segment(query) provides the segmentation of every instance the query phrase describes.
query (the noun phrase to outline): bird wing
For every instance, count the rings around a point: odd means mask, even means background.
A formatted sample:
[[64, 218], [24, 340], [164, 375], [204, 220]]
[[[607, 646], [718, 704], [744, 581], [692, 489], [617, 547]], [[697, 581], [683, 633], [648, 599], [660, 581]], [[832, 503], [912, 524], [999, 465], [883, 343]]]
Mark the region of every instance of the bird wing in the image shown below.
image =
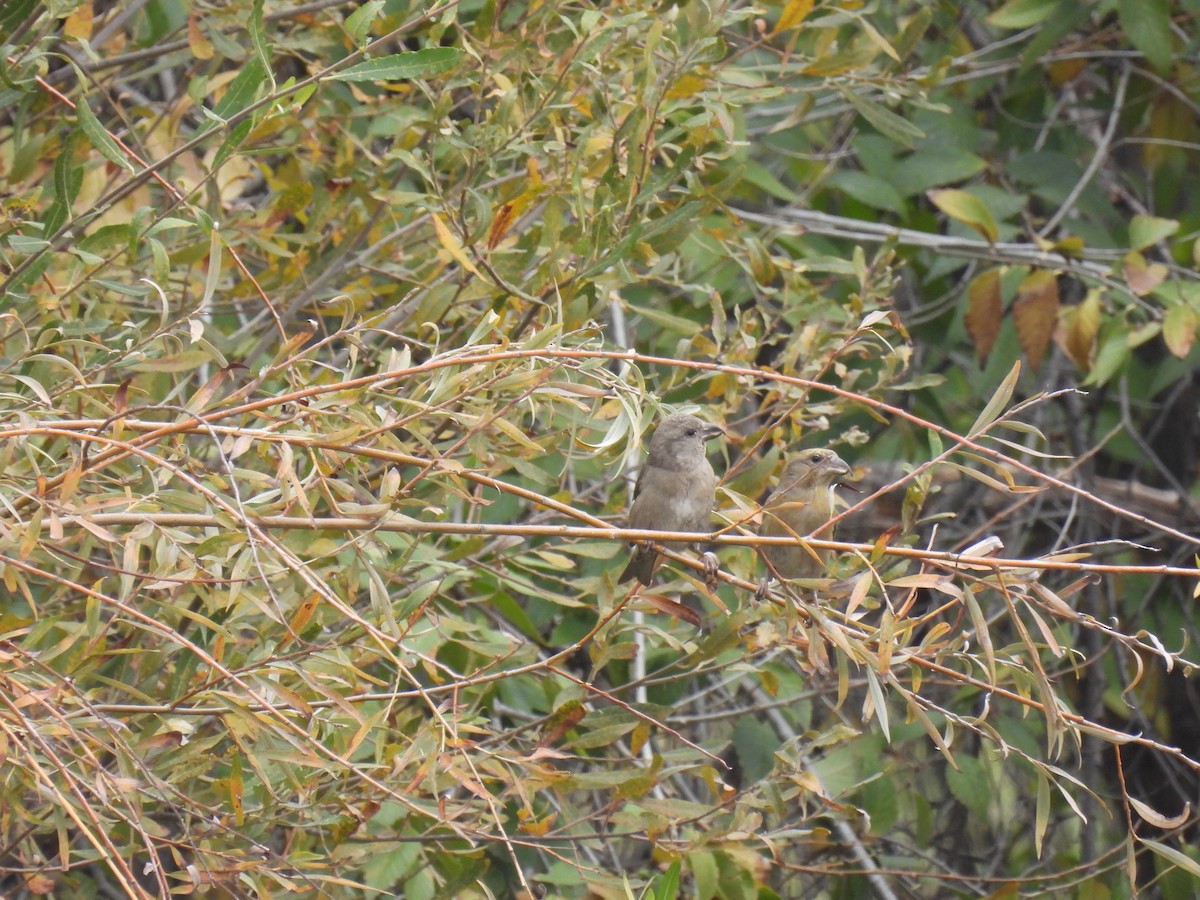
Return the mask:
[[632, 500], [636, 500], [641, 492], [648, 465], [643, 465], [639, 471], [635, 484]]

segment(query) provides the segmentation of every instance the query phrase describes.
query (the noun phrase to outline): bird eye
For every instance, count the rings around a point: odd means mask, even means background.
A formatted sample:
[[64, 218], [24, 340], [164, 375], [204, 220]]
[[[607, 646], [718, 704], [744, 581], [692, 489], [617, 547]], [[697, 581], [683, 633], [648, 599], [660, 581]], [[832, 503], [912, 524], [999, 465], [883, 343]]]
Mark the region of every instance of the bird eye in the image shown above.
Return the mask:
[[695, 436], [697, 432], [696, 431], [695, 429], [689, 429], [686, 433], [687, 436]]

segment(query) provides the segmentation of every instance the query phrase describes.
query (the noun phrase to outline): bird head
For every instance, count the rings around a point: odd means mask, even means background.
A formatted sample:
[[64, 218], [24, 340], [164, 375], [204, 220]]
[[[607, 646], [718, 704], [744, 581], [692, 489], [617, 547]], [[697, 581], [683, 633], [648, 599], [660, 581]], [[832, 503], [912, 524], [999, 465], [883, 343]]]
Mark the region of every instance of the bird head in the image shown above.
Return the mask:
[[676, 454], [683, 452], [704, 454], [706, 441], [724, 434], [723, 429], [704, 421], [693, 415], [677, 413], [666, 418], [657, 426], [650, 440], [650, 453], [660, 455], [670, 452], [667, 448], [673, 448]]
[[850, 466], [831, 449], [807, 449], [800, 451], [790, 459], [780, 480], [781, 485], [789, 485], [802, 482], [818, 485], [833, 486], [851, 471]]

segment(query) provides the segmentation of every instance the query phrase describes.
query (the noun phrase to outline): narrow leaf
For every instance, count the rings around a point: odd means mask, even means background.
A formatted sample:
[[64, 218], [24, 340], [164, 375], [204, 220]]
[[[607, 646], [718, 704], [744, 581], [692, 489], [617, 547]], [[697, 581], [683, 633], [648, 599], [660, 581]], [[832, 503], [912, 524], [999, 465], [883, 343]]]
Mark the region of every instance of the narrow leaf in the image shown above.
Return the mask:
[[869, 667], [862, 669], [867, 678], [868, 694], [881, 730], [887, 742], [891, 742], [889, 721], [885, 698], [879, 681], [872, 669]]
[[437, 213], [430, 213], [437, 238], [449, 255], [465, 269], [478, 277], [483, 277], [462, 247], [461, 243]]
[[384, 0], [370, 0], [361, 5], [345, 19], [344, 27], [356, 46], [363, 46], [370, 31], [371, 26], [384, 5]]
[[410, 79], [435, 75], [453, 68], [459, 61], [462, 52], [453, 48], [428, 48], [419, 51], [397, 54], [361, 63], [329, 75], [328, 79], [356, 82], [368, 82]]
[[244, 119], [231, 129], [214, 156], [210, 171], [216, 171], [233, 156], [252, 130], [255, 124], [255, 117], [251, 116]]
[[263, 71], [270, 85], [270, 89], [274, 91], [276, 85], [271, 68], [271, 45], [267, 38], [264, 23], [264, 0], [255, 0], [251, 12], [249, 30], [252, 43]]
[[210, 244], [208, 258], [208, 267], [206, 275], [204, 290], [200, 303], [200, 307], [203, 311], [208, 309], [220, 279], [222, 266], [222, 244], [218, 228], [214, 227], [210, 233]]
[[909, 149], [915, 148], [915, 143], [926, 136], [924, 132], [906, 119], [867, 99], [863, 95], [848, 89], [843, 91], [843, 95], [859, 114], [883, 135]]
[[991, 682], [995, 683], [997, 679], [995, 654], [986, 617], [978, 603], [974, 591], [964, 584], [963, 589], [963, 598], [968, 611], [977, 640], [984, 653], [986, 668]]
[[986, 17], [986, 21], [994, 27], [1008, 29], [1025, 29], [1048, 18], [1060, 4], [1061, 0], [1010, 0]]
[[1191, 807], [1190, 802], [1185, 802], [1182, 812], [1174, 817], [1168, 817], [1158, 812], [1152, 807], [1145, 803], [1127, 795], [1126, 799], [1139, 816], [1157, 828], [1169, 830], [1182, 827], [1191, 817]]
[[267, 81], [267, 70], [259, 57], [255, 56], [250, 58], [239, 73], [228, 86], [224, 94], [213, 110], [213, 115], [224, 121], [251, 105], [257, 97], [260, 87]]
[[1195, 877], [1200, 878], [1200, 864], [1177, 849], [1158, 842], [1139, 838], [1139, 842], [1169, 862]]
[[776, 36], [781, 32], [796, 27], [806, 18], [813, 8], [815, 0], [788, 0], [784, 7], [770, 36]]
[[1049, 782], [1045, 774], [1039, 770], [1035, 770], [1037, 778], [1037, 786], [1034, 839], [1036, 856], [1041, 859], [1043, 842], [1049, 819], [1051, 798]]
[[973, 437], [981, 433], [997, 419], [1010, 402], [1018, 382], [1020, 373], [1020, 360], [1012, 366], [1008, 374], [992, 396], [986, 406], [968, 432], [968, 436]]
[[129, 171], [134, 171], [134, 167], [120, 147], [96, 117], [88, 105], [86, 98], [80, 96], [76, 105], [76, 116], [83, 131], [93, 145], [105, 158]]

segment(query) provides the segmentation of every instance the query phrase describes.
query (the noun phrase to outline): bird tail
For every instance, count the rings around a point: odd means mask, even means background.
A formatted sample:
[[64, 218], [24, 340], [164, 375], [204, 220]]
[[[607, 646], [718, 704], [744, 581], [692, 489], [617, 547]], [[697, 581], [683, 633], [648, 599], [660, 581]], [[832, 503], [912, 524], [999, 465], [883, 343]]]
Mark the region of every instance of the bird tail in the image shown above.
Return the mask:
[[623, 583], [635, 577], [644, 587], [650, 585], [658, 557], [658, 553], [646, 547], [638, 547], [632, 555], [627, 565], [618, 579], [618, 583]]

